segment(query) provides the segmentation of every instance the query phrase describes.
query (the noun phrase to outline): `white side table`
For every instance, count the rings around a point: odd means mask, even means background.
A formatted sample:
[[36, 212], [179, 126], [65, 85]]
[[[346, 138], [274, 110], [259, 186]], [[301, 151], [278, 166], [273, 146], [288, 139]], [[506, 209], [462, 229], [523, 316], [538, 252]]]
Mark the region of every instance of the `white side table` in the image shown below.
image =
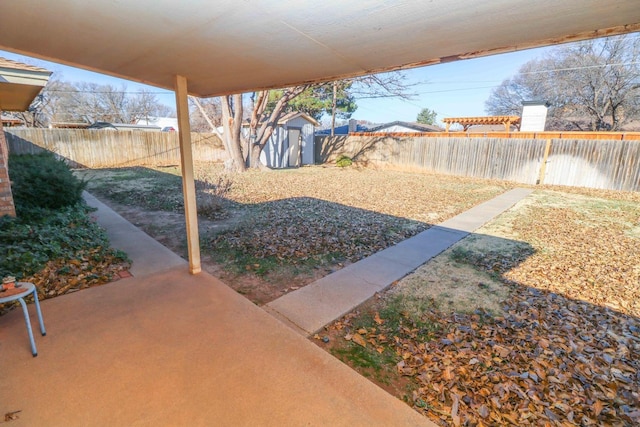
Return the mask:
[[34, 284], [27, 282], [16, 282], [16, 289], [22, 289], [22, 291], [5, 297], [1, 296], [6, 292], [0, 292], [0, 303], [4, 303], [18, 300], [22, 307], [27, 328], [33, 356], [37, 357], [37, 351], [34, 339], [29, 315], [26, 302], [25, 303], [24, 298], [33, 293], [37, 315], [42, 336], [46, 336], [46, 332], [40, 307], [36, 288]]

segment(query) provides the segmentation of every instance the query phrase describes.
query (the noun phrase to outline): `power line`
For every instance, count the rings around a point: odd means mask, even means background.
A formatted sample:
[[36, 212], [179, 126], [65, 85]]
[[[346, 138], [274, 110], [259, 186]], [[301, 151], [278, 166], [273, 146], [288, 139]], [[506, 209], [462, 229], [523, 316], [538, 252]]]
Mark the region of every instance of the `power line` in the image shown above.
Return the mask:
[[633, 62], [620, 63], [606, 64], [599, 64], [586, 66], [572, 67], [554, 69], [546, 70], [541, 70], [526, 72], [519, 72], [516, 74], [525, 75], [534, 74], [549, 73], [561, 71], [573, 71], [585, 69], [599, 68], [620, 66], [635, 65], [640, 64], [640, 61], [635, 61]]
[[79, 90], [72, 90], [50, 89], [46, 89], [50, 92], [63, 93], [79, 93], [102, 94], [153, 94], [170, 95], [171, 93], [170, 91], [166, 91], [162, 92], [158, 91], [152, 91], [154, 92], [142, 90], [136, 91], [101, 91]]

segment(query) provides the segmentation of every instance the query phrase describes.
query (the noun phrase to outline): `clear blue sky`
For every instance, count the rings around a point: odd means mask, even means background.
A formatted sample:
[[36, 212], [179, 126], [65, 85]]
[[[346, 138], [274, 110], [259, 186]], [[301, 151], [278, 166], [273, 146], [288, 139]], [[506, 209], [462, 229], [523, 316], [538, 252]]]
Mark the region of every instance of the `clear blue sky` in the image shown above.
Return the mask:
[[548, 47], [510, 53], [431, 66], [405, 71], [412, 81], [421, 83], [414, 88], [418, 95], [413, 101], [375, 99], [358, 101], [358, 109], [352, 118], [369, 120], [375, 122], [414, 121], [422, 108], [428, 108], [436, 111], [438, 120], [448, 117], [480, 116], [485, 115], [484, 104], [490, 95], [492, 89], [500, 85], [502, 81], [516, 74], [521, 66], [532, 59], [542, 57], [554, 47]]
[[[377, 123], [396, 121], [415, 121], [420, 110], [425, 107], [435, 110], [438, 114], [438, 120], [447, 117], [485, 115], [484, 103], [490, 95], [491, 89], [497, 86], [505, 79], [514, 75], [522, 65], [531, 59], [541, 57], [553, 47], [548, 47], [461, 61], [409, 70], [405, 71], [412, 82], [419, 83], [413, 90], [419, 94], [413, 101], [405, 101], [397, 99], [362, 99], [357, 102], [358, 108], [352, 117]], [[11, 53], [0, 51], [0, 56], [21, 62], [36, 65], [50, 70], [61, 79], [67, 81], [83, 81], [120, 86], [124, 84], [128, 90], [134, 92], [144, 88], [157, 94], [159, 100], [175, 109], [175, 104], [173, 92], [160, 89], [100, 74]]]

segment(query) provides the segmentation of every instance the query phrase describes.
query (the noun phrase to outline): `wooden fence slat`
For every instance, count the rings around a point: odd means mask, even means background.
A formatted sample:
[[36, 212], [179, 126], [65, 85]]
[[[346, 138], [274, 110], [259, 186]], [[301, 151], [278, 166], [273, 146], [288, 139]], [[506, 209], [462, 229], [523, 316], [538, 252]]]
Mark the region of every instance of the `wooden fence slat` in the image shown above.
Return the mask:
[[[439, 173], [508, 180], [530, 184], [541, 183], [557, 185], [580, 186], [615, 190], [640, 191], [640, 140], [634, 138], [635, 134], [615, 134], [589, 135], [591, 139], [582, 139], [581, 133], [569, 138], [573, 134], [557, 132], [545, 132], [528, 138], [512, 137], [507, 139], [496, 137], [471, 138], [466, 135], [439, 137], [424, 134], [407, 137], [363, 134], [335, 137], [316, 137], [316, 150], [323, 153], [323, 162], [333, 162], [340, 155], [344, 154], [362, 161], [389, 166], [418, 168]], [[335, 138], [340, 138], [343, 143], [337, 144]], [[595, 139], [607, 137], [618, 139]], [[327, 147], [337, 147], [333, 151]], [[364, 153], [362, 147], [368, 147]]]
[[[176, 132], [155, 132], [128, 130], [121, 131], [74, 129], [7, 128], [5, 132], [10, 153], [33, 154], [44, 150], [53, 152], [65, 159], [74, 167], [112, 167], [134, 165], [171, 165], [180, 164], [179, 144]], [[215, 134], [192, 133], [192, 144], [195, 161], [225, 161], [226, 155], [222, 143]]]

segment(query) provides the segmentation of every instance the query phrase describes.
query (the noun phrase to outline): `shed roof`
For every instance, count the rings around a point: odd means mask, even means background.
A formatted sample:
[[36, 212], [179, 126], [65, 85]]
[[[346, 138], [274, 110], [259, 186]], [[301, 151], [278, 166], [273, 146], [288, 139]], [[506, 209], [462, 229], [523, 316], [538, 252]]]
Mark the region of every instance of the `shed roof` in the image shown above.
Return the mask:
[[636, 0], [537, 0], [494, 0], [487, 2], [472, 0], [369, 0], [365, 2], [290, 0], [239, 1], [235, 0], [194, 0], [184, 3], [167, 0], [110, 1], [98, 0], [59, 0], [52, 2], [21, 0], [3, 6], [0, 16], [0, 48], [173, 90], [175, 75], [185, 76], [191, 95], [210, 96], [334, 79], [400, 68], [434, 64], [558, 43], [640, 30], [640, 9]]
[[302, 118], [310, 123], [314, 126], [319, 126], [319, 122], [312, 117], [305, 113], [301, 112], [289, 112], [281, 117], [278, 123], [282, 125], [294, 119], [298, 118]]
[[[284, 125], [288, 122], [294, 119], [298, 118], [302, 118], [307, 121], [314, 126], [319, 126], [319, 122], [312, 117], [305, 113], [292, 111], [283, 115], [277, 122], [278, 125]], [[241, 125], [246, 127], [250, 125], [250, 121], [247, 118]], [[266, 116], [262, 121], [267, 121], [268, 119]]]

